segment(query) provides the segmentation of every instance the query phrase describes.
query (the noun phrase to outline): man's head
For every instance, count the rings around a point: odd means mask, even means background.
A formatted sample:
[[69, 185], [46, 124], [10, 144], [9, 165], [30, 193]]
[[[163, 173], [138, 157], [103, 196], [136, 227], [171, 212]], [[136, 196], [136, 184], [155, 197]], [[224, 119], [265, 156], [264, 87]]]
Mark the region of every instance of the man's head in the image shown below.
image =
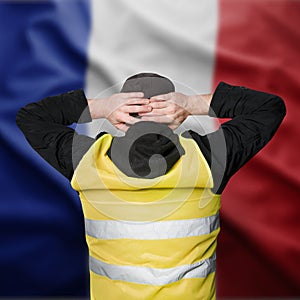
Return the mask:
[[171, 80], [165, 77], [155, 73], [140, 73], [132, 76], [127, 79], [126, 80], [121, 89], [121, 92], [143, 92], [145, 98], [150, 98], [157, 95], [170, 93], [175, 91], [175, 87]]
[[[171, 80], [165, 77], [155, 73], [138, 73], [126, 79], [121, 89], [120, 93], [133, 92], [143, 92], [145, 98], [150, 98], [157, 95], [170, 93], [175, 91], [175, 87]], [[134, 117], [139, 117], [137, 113], [131, 113], [130, 115]]]
[[[168, 172], [184, 152], [182, 147], [179, 142], [179, 137], [165, 124], [141, 121], [131, 126], [124, 137], [115, 137], [110, 152], [112, 159], [119, 169], [129, 176], [134, 177], [152, 178], [160, 176]], [[150, 98], [157, 95], [170, 93], [175, 91], [175, 87], [171, 80], [163, 76], [153, 73], [139, 73], [128, 78], [125, 82], [120, 92], [124, 93], [129, 92], [143, 92], [145, 98]], [[133, 114], [133, 116], [138, 116]]]

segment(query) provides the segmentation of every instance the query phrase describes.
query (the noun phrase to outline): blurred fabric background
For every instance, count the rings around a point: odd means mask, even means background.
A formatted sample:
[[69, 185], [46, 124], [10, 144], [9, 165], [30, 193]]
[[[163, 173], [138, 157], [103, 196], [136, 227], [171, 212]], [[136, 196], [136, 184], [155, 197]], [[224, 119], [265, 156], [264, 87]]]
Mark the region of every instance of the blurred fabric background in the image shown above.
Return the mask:
[[0, 209], [0, 297], [59, 297], [86, 298], [89, 292], [87, 252], [84, 236], [83, 218], [79, 199], [67, 180], [44, 162], [29, 146], [15, 124], [15, 115], [20, 107], [48, 96], [84, 87], [87, 97], [94, 97], [106, 91], [118, 92], [117, 87], [126, 78], [138, 72], [157, 72], [170, 78], [193, 93], [213, 92], [219, 80], [277, 94], [284, 99], [287, 107], [287, 116], [273, 140], [251, 161], [232, 178], [223, 195], [221, 214], [221, 231], [218, 247], [217, 288], [220, 300], [225, 297], [253, 298], [300, 297], [300, 162], [299, 155], [300, 139], [299, 110], [300, 72], [300, 0], [208, 0], [204, 1], [164, 0], [157, 1], [135, 0], [75, 0], [23, 1], [0, 1], [0, 70], [1, 74], [0, 87], [1, 190], [2, 198]]

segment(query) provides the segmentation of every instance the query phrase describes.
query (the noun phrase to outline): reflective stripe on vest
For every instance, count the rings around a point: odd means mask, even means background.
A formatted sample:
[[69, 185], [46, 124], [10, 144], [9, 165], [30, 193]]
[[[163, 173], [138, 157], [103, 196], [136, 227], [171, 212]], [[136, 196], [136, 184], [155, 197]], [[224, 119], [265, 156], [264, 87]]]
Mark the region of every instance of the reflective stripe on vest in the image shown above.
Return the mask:
[[127, 222], [116, 220], [95, 220], [85, 219], [85, 224], [86, 234], [97, 239], [125, 239], [148, 240], [153, 240], [177, 238], [182, 238], [194, 236], [198, 236], [208, 234], [218, 229], [219, 227], [219, 214], [203, 218], [181, 220], [177, 220], [154, 222]]
[[90, 256], [90, 270], [95, 273], [101, 276], [104, 276], [112, 280], [118, 280], [140, 284], [157, 285], [163, 285], [175, 282], [185, 278], [204, 278], [216, 270], [216, 255], [214, 254], [209, 258], [189, 265], [185, 265], [171, 268], [151, 268], [136, 266], [122, 266], [109, 264]]

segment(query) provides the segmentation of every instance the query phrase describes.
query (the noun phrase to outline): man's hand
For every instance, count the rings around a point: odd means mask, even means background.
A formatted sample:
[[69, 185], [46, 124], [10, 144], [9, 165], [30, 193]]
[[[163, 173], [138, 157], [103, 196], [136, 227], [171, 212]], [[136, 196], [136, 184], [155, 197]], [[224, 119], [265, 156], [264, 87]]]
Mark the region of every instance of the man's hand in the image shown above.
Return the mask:
[[142, 116], [141, 120], [146, 121], [151, 121], [168, 124], [171, 129], [175, 129], [190, 115], [203, 115], [208, 114], [209, 106], [211, 101], [212, 95], [197, 95], [189, 96], [176, 92], [163, 95], [155, 96], [150, 99], [150, 104], [152, 108], [151, 112], [145, 113], [139, 113], [140, 116]]
[[188, 107], [189, 96], [179, 93], [176, 92], [152, 97], [150, 100], [150, 104], [152, 108], [152, 112], [143, 113], [139, 113], [140, 116], [142, 116], [141, 120], [146, 121], [151, 121], [168, 124], [171, 129], [175, 129], [186, 119], [189, 114]]
[[96, 99], [88, 99], [89, 108], [92, 119], [105, 118], [110, 121], [110, 123], [120, 130], [126, 132], [129, 126], [137, 122], [141, 121], [141, 119], [130, 116], [130, 113], [143, 113], [150, 112], [153, 108], [148, 104], [150, 103], [149, 99], [145, 99], [143, 93], [139, 92], [134, 92], [130, 93], [122, 93], [114, 94], [108, 98]]

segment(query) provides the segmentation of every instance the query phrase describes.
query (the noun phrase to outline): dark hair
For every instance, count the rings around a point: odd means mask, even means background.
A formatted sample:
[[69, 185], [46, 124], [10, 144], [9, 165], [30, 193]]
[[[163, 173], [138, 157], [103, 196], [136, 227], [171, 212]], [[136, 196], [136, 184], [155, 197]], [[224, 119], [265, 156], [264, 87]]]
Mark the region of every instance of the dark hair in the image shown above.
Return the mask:
[[153, 77], [164, 78], [166, 78], [158, 74], [154, 73], [139, 73], [137, 74], [136, 74], [126, 79], [127, 80], [135, 79], [139, 78], [148, 77]]
[[[134, 177], [153, 178], [163, 175], [168, 172], [185, 151], [180, 144], [179, 137], [165, 124], [147, 121], [141, 121], [131, 126], [124, 137], [115, 137], [108, 154], [120, 170], [128, 176]], [[156, 95], [169, 93], [175, 91], [175, 87], [172, 81], [165, 77], [155, 73], [139, 73], [127, 78], [122, 87], [121, 92], [143, 92], [146, 99]], [[124, 149], [128, 149], [128, 160], [124, 155]], [[137, 113], [131, 113], [132, 116], [139, 117]], [[111, 151], [112, 148], [116, 150]]]
[[123, 85], [120, 92], [143, 92], [145, 98], [150, 98], [157, 95], [162, 94], [166, 94], [175, 91], [175, 87], [172, 81], [166, 77], [160, 75], [155, 73], [139, 73], [134, 75], [133, 75], [126, 80]]

